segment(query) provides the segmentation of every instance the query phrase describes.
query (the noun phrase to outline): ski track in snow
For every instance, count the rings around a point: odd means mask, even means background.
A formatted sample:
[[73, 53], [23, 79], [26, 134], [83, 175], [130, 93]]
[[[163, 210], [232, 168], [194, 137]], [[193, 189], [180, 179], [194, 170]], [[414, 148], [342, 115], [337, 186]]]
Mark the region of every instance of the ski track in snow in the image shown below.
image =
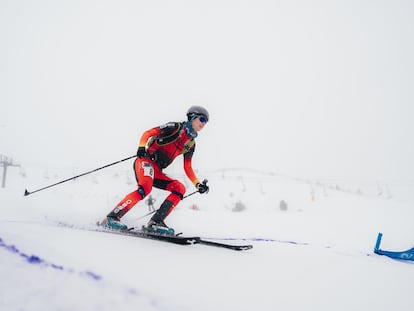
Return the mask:
[[76, 271], [75, 269], [52, 263], [36, 255], [30, 255], [23, 252], [16, 246], [12, 244], [8, 244], [0, 237], [0, 247], [1, 247], [22, 258], [29, 264], [37, 265], [62, 271], [62, 272], [73, 273], [83, 276], [89, 277], [94, 280], [98, 281], [102, 280], [102, 276], [90, 271]]
[[[18, 310], [49, 310], [46, 303], [50, 296], [55, 296], [55, 301], [59, 296], [57, 289], [61, 280], [66, 283], [71, 278], [70, 282], [76, 283], [76, 290], [74, 290], [73, 296], [82, 292], [80, 289], [85, 289], [91, 297], [91, 289], [96, 291], [96, 296], [102, 296], [104, 291], [109, 295], [103, 295], [111, 298], [109, 304], [115, 307], [124, 304], [125, 302], [134, 303], [139, 306], [141, 310], [155, 311], [174, 310], [179, 310], [178, 308], [174, 308], [171, 304], [167, 305], [161, 302], [160, 298], [150, 296], [137, 289], [117, 284], [112, 281], [106, 280], [101, 274], [86, 270], [77, 269], [54, 263], [36, 254], [29, 254], [14, 244], [8, 242], [0, 236], [0, 249], [13, 256], [12, 261], [23, 269], [30, 267], [34, 267], [36, 271], [30, 271], [29, 275], [40, 275], [39, 283], [46, 282], [47, 288], [41, 285], [37, 286], [38, 290], [31, 290], [28, 285], [29, 290], [25, 290], [11, 291], [15, 286], [5, 286], [6, 289], [1, 290], [0, 305], [0, 310], [15, 310], [16, 304], [19, 305]], [[94, 301], [92, 304], [86, 300], [77, 302], [73, 300], [67, 305], [67, 298], [61, 298], [65, 302], [57, 303], [59, 306], [57, 310], [65, 310], [69, 311], [78, 310], [103, 310], [108, 308], [108, 299], [105, 300], [101, 303]], [[50, 279], [42, 277], [46, 274], [54, 274], [48, 273], [44, 270], [51, 270], [56, 273], [66, 274], [66, 277], [61, 275], [55, 275]], [[19, 277], [16, 273], [16, 280], [8, 279], [9, 283], [13, 284], [13, 281], [20, 283]], [[7, 270], [7, 265], [2, 263], [2, 268]], [[1, 270], [0, 268], [0, 275], [6, 275]], [[21, 295], [12, 295], [17, 292], [21, 293]], [[45, 304], [38, 302], [44, 300]], [[51, 310], [55, 310], [52, 304]], [[11, 221], [17, 223], [19, 221]], [[37, 222], [29, 222], [32, 224]], [[24, 265], [20, 265], [23, 261]], [[7, 298], [3, 298], [4, 294]], [[82, 298], [81, 294], [78, 298]]]
[[[321, 248], [329, 250], [334, 253], [339, 254], [346, 256], [355, 256], [359, 255], [366, 256], [376, 256], [375, 254], [362, 251], [352, 251], [342, 250], [336, 247], [329, 245], [316, 245], [311, 243], [291, 240], [285, 240], [267, 237], [214, 237], [210, 236], [210, 237], [201, 236], [201, 238], [206, 240], [225, 241], [246, 242], [269, 243], [284, 244], [288, 244], [300, 246], [308, 246], [317, 248]], [[96, 226], [95, 224], [90, 224], [85, 226], [53, 220], [46, 217], [44, 222], [40, 221], [24, 221], [24, 223], [66, 228], [68, 229], [89, 231], [96, 232], [101, 232]], [[2, 220], [1, 222], [17, 222], [12, 220], [13, 221]], [[103, 231], [103, 233], [109, 233], [104, 231]], [[22, 223], [22, 221], [16, 221]], [[98, 274], [96, 277], [99, 278]], [[94, 274], [91, 272], [92, 276]]]

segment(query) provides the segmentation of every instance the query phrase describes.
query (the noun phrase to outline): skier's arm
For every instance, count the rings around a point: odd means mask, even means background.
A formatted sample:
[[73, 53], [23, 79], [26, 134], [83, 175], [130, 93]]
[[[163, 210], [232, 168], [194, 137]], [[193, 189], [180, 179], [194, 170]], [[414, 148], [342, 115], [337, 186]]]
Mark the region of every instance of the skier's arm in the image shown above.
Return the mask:
[[190, 151], [184, 154], [184, 169], [185, 173], [190, 180], [193, 184], [195, 186], [200, 183], [198, 178], [197, 178], [195, 173], [192, 167], [192, 157], [194, 150], [194, 146]]
[[143, 147], [145, 148], [148, 141], [151, 137], [157, 136], [161, 134], [161, 130], [159, 127], [155, 127], [144, 132], [141, 137], [139, 141], [139, 147]]

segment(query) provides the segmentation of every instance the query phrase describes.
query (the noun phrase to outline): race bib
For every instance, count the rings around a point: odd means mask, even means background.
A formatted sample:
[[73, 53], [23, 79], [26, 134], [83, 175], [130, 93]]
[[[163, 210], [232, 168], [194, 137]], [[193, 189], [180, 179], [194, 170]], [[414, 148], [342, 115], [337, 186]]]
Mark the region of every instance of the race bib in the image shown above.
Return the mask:
[[144, 176], [150, 176], [152, 179], [154, 176], [154, 172], [152, 164], [147, 162], [143, 162], [142, 165], [143, 170], [144, 172]]

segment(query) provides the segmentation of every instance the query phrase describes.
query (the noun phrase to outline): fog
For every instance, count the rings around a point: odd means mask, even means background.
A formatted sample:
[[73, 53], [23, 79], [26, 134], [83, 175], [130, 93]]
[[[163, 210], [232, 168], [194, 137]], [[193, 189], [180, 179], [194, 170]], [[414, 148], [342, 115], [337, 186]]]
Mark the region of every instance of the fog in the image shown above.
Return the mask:
[[0, 0], [0, 153], [11, 157], [23, 166], [94, 168], [135, 154], [140, 134], [146, 129], [170, 121], [184, 121], [187, 108], [192, 105], [203, 105], [210, 111], [211, 120], [199, 136], [193, 166], [203, 172], [230, 167], [264, 169], [302, 178], [401, 181], [413, 180], [413, 91], [414, 50], [413, 29], [414, 4], [409, 1], [261, 1], [131, 1], [126, 0], [46, 1]]

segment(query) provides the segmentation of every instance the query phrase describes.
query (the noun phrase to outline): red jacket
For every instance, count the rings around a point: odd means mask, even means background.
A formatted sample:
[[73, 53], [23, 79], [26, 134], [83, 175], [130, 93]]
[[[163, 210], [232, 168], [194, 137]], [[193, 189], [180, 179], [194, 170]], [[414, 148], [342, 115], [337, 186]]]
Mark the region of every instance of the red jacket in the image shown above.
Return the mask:
[[195, 134], [192, 135], [183, 123], [179, 122], [169, 122], [167, 124], [150, 129], [144, 132], [141, 137], [139, 143], [139, 147], [146, 147], [148, 152], [154, 160], [155, 163], [162, 168], [165, 168], [171, 164], [175, 158], [182, 154], [184, 158], [184, 170], [187, 176], [195, 186], [199, 181], [196, 176], [192, 167], [192, 158], [195, 148]]

